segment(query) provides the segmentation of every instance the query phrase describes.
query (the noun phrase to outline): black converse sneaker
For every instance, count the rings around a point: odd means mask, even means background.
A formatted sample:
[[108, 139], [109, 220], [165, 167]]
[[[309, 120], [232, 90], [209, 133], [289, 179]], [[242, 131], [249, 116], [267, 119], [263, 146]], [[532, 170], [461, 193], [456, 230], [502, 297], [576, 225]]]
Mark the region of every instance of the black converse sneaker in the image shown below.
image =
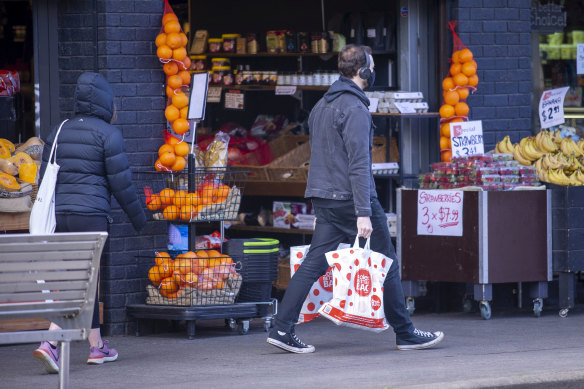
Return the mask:
[[295, 353], [311, 353], [315, 351], [315, 347], [311, 345], [307, 345], [300, 341], [293, 330], [289, 333], [288, 333], [274, 329], [272, 329], [269, 334], [267, 341], [268, 343], [287, 351]]
[[429, 348], [437, 344], [443, 340], [444, 334], [440, 331], [432, 333], [415, 329], [407, 335], [403, 336], [396, 337], [397, 349], [402, 350], [417, 350]]

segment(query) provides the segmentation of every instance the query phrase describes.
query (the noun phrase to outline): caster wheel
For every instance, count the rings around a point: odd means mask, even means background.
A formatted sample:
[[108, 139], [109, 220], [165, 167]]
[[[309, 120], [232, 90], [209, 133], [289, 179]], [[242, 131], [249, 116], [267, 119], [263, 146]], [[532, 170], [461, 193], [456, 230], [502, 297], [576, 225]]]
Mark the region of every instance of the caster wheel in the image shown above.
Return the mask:
[[414, 314], [415, 308], [415, 302], [413, 297], [407, 297], [406, 300], [406, 308], [410, 316]]
[[249, 329], [249, 320], [243, 320], [239, 322], [238, 327], [238, 331], [240, 335], [244, 335], [248, 333]]
[[489, 320], [491, 317], [491, 309], [490, 305], [488, 301], [481, 301], [480, 304], [481, 317], [485, 320]]
[[238, 327], [236, 322], [235, 319], [230, 318], [232, 319], [227, 319], [225, 320], [226, 324], [226, 326], [232, 330], [234, 330]]
[[534, 316], [539, 318], [541, 315], [541, 314], [543, 307], [543, 300], [540, 298], [535, 298], [533, 302], [533, 308]]
[[559, 311], [559, 316], [563, 318], [567, 317], [568, 315], [569, 310], [568, 308], [564, 308]]
[[273, 323], [271, 319], [266, 319], [264, 322], [264, 328], [265, 332], [269, 332], [271, 327], [273, 327]]

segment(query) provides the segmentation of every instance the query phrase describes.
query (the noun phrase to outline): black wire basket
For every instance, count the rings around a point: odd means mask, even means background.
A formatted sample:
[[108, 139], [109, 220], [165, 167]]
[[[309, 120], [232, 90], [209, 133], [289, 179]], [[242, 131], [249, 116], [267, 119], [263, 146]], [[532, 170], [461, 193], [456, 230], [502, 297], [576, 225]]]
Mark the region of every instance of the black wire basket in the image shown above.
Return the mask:
[[135, 174], [139, 193], [142, 202], [149, 211], [154, 220], [164, 220], [176, 223], [188, 223], [204, 221], [236, 220], [246, 179], [246, 172], [234, 170], [227, 168], [197, 168], [190, 172], [139, 172]]

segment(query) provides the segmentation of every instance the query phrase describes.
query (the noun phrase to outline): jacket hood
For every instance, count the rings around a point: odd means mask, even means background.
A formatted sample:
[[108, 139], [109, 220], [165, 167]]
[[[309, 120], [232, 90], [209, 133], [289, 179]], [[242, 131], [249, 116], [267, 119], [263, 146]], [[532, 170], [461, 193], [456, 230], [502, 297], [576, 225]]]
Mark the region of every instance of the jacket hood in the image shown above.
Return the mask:
[[85, 72], [78, 78], [74, 98], [74, 111], [76, 115], [84, 115], [97, 117], [109, 123], [113, 117], [114, 98], [114, 94], [112, 89], [107, 80], [101, 75], [97, 73]]
[[325, 100], [329, 103], [345, 93], [350, 93], [356, 96], [367, 106], [369, 106], [370, 102], [362, 89], [350, 79], [344, 76], [340, 76], [338, 80], [334, 82], [324, 96]]

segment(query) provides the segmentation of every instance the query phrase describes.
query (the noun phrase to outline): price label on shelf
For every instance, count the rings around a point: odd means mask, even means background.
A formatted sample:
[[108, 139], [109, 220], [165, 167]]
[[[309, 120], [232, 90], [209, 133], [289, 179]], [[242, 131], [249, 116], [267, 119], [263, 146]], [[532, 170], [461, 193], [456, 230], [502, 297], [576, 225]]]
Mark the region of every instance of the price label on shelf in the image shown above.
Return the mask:
[[278, 95], [294, 95], [296, 92], [297, 88], [296, 86], [292, 86], [284, 85], [286, 86], [279, 85], [277, 87], [276, 85], [275, 94]]
[[219, 103], [221, 100], [221, 96], [222, 88], [220, 87], [210, 87], [208, 88], [207, 97], [207, 102], [214, 103]]
[[463, 228], [463, 207], [464, 191], [438, 190], [418, 190], [417, 213], [417, 235], [423, 235], [446, 236], [462, 236]]
[[584, 75], [584, 44], [577, 44], [577, 74], [580, 75]]
[[225, 109], [231, 109], [244, 110], [244, 95], [241, 91], [237, 90], [230, 90], [225, 93]]
[[563, 106], [564, 104], [564, 99], [569, 87], [564, 87], [555, 89], [544, 91], [540, 99], [539, 106], [539, 113], [541, 128], [547, 128], [565, 123]]
[[451, 143], [452, 156], [460, 157], [484, 154], [484, 146], [482, 126], [482, 121], [469, 121], [467, 122], [456, 122], [450, 123]]

